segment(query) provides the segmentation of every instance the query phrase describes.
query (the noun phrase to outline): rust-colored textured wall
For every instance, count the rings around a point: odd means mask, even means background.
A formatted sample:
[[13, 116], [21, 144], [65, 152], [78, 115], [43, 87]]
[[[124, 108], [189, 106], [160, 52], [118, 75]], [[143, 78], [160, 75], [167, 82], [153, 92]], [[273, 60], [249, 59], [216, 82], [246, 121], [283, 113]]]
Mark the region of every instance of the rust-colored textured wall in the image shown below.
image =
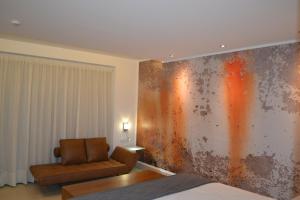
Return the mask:
[[251, 191], [274, 197], [278, 199], [289, 199], [300, 194], [300, 43], [294, 43], [285, 45], [276, 46], [180, 61], [165, 63], [157, 61], [146, 61], [140, 63], [139, 76], [139, 92], [137, 144], [146, 147], [146, 162], [176, 172], [182, 171], [196, 173], [216, 181], [233, 185]]

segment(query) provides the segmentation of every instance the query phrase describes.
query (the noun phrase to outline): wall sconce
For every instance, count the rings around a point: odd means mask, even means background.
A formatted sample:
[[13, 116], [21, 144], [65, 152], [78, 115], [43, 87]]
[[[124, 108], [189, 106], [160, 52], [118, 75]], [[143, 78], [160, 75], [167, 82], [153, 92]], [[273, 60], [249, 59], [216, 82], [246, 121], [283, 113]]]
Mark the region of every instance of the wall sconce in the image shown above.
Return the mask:
[[123, 122], [123, 131], [126, 132], [129, 130], [129, 122]]

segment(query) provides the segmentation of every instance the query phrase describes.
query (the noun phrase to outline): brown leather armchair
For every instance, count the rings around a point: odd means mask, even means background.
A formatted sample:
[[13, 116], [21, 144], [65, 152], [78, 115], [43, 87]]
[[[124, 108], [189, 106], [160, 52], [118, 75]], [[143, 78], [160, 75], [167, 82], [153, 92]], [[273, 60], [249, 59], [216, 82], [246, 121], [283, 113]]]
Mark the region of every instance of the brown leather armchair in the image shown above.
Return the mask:
[[[125, 149], [121, 147], [116, 147], [111, 156], [106, 158], [102, 156], [102, 160], [96, 160], [88, 161], [87, 143], [86, 140], [92, 140], [90, 139], [72, 139], [68, 141], [61, 140], [60, 142], [61, 146], [54, 149], [54, 154], [56, 158], [62, 157], [62, 162], [57, 163], [49, 164], [34, 165], [29, 168], [35, 180], [39, 185], [43, 185], [62, 184], [68, 183], [86, 181], [106, 177], [119, 175], [128, 173], [132, 170], [136, 163], [138, 159], [138, 155]], [[108, 154], [109, 149], [109, 145], [105, 144], [106, 154]], [[93, 154], [95, 158], [95, 152], [100, 151], [96, 149], [92, 149]], [[102, 145], [95, 145], [91, 148], [98, 148]], [[63, 142], [72, 144], [70, 144], [62, 147]], [[69, 152], [70, 149], [74, 149], [76, 153]], [[68, 156], [67, 160], [63, 158], [64, 154]], [[99, 140], [101, 138], [92, 138], [95, 140]], [[80, 153], [80, 160], [77, 158]], [[87, 155], [86, 160], [84, 155]], [[102, 155], [103, 153], [103, 147], [102, 149]]]

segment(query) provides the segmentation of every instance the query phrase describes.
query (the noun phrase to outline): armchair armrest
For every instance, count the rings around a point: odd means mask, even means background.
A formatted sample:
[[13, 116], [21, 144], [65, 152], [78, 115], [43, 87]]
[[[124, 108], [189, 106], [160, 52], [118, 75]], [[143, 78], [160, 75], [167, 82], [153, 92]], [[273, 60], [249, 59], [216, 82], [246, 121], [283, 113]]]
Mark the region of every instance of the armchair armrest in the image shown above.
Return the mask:
[[60, 147], [55, 147], [53, 151], [55, 157], [57, 158], [61, 157]]
[[132, 168], [136, 165], [138, 158], [139, 157], [137, 153], [129, 151], [124, 148], [117, 146], [113, 152], [111, 156], [111, 158], [126, 165], [128, 168], [128, 172], [132, 170]]

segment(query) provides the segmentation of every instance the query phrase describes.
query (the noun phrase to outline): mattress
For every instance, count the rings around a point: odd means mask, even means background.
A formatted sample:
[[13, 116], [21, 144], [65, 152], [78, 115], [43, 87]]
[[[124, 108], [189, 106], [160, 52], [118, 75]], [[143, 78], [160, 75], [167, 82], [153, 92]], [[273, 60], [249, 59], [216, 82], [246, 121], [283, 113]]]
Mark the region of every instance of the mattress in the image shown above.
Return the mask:
[[158, 200], [209, 200], [274, 200], [274, 199], [250, 192], [237, 188], [226, 185], [219, 183], [210, 183], [180, 192], [172, 194], [155, 199]]

